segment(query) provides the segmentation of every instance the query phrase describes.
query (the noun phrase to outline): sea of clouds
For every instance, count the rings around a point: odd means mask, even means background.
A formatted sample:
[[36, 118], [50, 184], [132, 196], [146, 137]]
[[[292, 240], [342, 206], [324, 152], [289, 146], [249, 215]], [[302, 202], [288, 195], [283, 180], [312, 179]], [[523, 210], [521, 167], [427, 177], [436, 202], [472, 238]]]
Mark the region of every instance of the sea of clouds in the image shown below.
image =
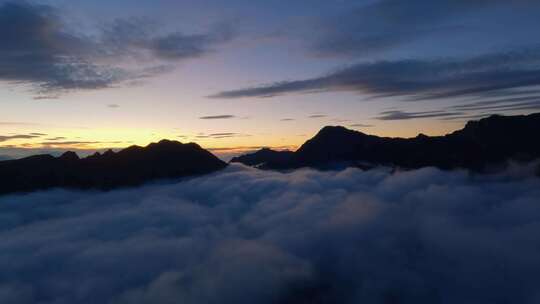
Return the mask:
[[382, 168], [365, 172], [358, 169], [331, 171], [300, 170], [289, 173], [261, 171], [236, 164], [220, 172], [184, 181], [104, 192], [88, 192], [57, 190], [0, 197], [0, 303], [81, 304], [90, 303], [132, 304], [207, 303], [450, 303], [540, 303], [540, 180], [526, 167], [515, 166], [500, 174], [481, 176], [462, 171], [446, 172], [431, 168], [402, 172]]

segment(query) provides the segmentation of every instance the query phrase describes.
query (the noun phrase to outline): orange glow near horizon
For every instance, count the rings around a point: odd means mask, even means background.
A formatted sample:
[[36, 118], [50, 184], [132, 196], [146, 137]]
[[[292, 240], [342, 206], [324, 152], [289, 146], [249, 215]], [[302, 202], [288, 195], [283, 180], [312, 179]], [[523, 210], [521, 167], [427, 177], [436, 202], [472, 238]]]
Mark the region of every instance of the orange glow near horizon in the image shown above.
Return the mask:
[[[60, 129], [54, 128], [25, 127], [11, 128], [2, 134], [36, 134], [34, 138], [18, 138], [6, 140], [0, 143], [0, 147], [31, 149], [87, 150], [122, 149], [132, 145], [144, 146], [163, 139], [174, 140], [186, 143], [194, 142], [216, 154], [241, 153], [256, 150], [263, 147], [267, 147], [280, 150], [295, 150], [307, 140], [312, 137], [325, 125], [341, 125], [337, 123], [323, 123], [318, 127], [313, 127], [311, 131], [300, 134], [246, 134], [231, 132], [209, 132], [183, 131], [172, 128], [167, 130], [158, 130], [126, 128], [64, 128]], [[426, 121], [422, 122], [411, 122], [401, 123], [399, 128], [395, 127], [396, 123], [385, 123], [369, 128], [351, 128], [369, 134], [387, 137], [412, 137], [421, 132], [430, 135], [443, 135], [461, 127], [455, 124], [431, 124]]]

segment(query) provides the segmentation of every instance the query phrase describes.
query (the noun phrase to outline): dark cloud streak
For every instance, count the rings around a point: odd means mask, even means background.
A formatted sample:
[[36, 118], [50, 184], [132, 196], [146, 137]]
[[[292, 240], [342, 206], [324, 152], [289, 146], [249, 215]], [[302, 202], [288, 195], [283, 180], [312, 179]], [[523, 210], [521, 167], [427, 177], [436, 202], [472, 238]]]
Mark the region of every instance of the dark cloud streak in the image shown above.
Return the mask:
[[38, 138], [45, 135], [45, 134], [32, 133], [30, 134], [22, 134], [10, 135], [6, 135], [4, 136], [0, 135], [0, 142], [3, 142], [11, 140], [20, 139], [31, 139]]
[[215, 47], [234, 38], [235, 34], [231, 24], [221, 24], [212, 28], [209, 32], [201, 34], [186, 34], [178, 31], [164, 34], [159, 34], [159, 28], [155, 22], [140, 18], [133, 18], [129, 19], [117, 19], [104, 29], [103, 44], [108, 47], [107, 52], [115, 56], [128, 56], [139, 58], [146, 52], [147, 54], [160, 59], [171, 61], [175, 61], [201, 57], [205, 55], [213, 52]]
[[198, 138], [203, 139], [209, 138], [218, 139], [230, 138], [239, 137], [248, 137], [252, 135], [242, 133], [226, 132], [221, 132], [221, 133], [201, 134], [200, 134], [194, 137]]
[[211, 116], [205, 116], [199, 117], [199, 119], [206, 120], [223, 119], [229, 119], [236, 118], [236, 116], [234, 115], [215, 115]]
[[373, 127], [373, 125], [369, 124], [355, 123], [357, 124], [350, 124], [349, 127], [357, 127], [366, 128]]
[[397, 110], [390, 111], [385, 111], [380, 113], [380, 116], [374, 118], [380, 120], [405, 120], [425, 118], [435, 118], [453, 116], [459, 116], [464, 114], [461, 112], [456, 112], [434, 111], [408, 112]]
[[345, 91], [370, 95], [378, 97], [387, 97], [391, 96], [406, 97], [410, 100], [431, 99], [437, 99], [459, 97], [540, 85], [540, 49], [532, 49], [525, 51], [490, 54], [464, 59], [414, 60], [380, 61], [369, 63], [360, 63], [331, 73], [320, 77], [302, 80], [278, 82], [269, 85], [221, 92], [209, 97], [228, 99], [250, 97], [270, 97], [295, 93], [303, 93], [337, 91]]
[[102, 143], [104, 142], [94, 141], [55, 141], [58, 139], [52, 139], [54, 140], [44, 142], [40, 142], [41, 145], [48, 146], [62, 146], [79, 145], [98, 144]]
[[55, 141], [68, 139], [65, 137], [60, 136], [56, 137], [46, 138], [47, 141]]

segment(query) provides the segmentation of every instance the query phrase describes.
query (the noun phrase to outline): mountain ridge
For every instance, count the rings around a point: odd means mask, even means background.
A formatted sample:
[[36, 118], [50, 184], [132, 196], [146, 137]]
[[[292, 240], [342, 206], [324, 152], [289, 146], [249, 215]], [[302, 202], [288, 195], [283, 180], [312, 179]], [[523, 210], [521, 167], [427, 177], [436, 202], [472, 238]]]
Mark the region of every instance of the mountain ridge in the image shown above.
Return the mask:
[[412, 169], [428, 166], [432, 166], [444, 169], [464, 168], [483, 172], [489, 170], [489, 166], [497, 166], [510, 159], [528, 161], [540, 158], [540, 144], [538, 140], [534, 140], [534, 136], [540, 129], [540, 112], [528, 115], [508, 116], [494, 115], [475, 121], [470, 121], [461, 129], [442, 136], [428, 136], [421, 133], [414, 138], [403, 138], [381, 137], [367, 134], [340, 126], [325, 126], [312, 138], [308, 140], [294, 152], [289, 152], [288, 156], [282, 155], [281, 161], [276, 161], [276, 155], [272, 160], [261, 157], [254, 159], [254, 154], [243, 155], [232, 159], [231, 161], [248, 165], [246, 158], [251, 158], [250, 163], [257, 163], [258, 167], [265, 169], [293, 169], [303, 167], [322, 167], [341, 162], [364, 163], [369, 163], [373, 165], [386, 165]]
[[[367, 134], [340, 126], [326, 126], [295, 151], [275, 151], [268, 148], [233, 158], [230, 163], [241, 163], [258, 168], [284, 170], [304, 167], [331, 168], [336, 164], [366, 168], [382, 165], [411, 169], [430, 166], [446, 169], [462, 168], [482, 172], [489, 171], [490, 167], [503, 165], [508, 160], [530, 161], [540, 158], [540, 141], [534, 139], [540, 128], [540, 113], [516, 116], [504, 116], [496, 115], [476, 121], [470, 121], [461, 129], [442, 136], [429, 136], [422, 134], [412, 138], [401, 138], [381, 137]], [[195, 143], [183, 143], [176, 141], [162, 140], [145, 146], [131, 146], [117, 152], [110, 150], [81, 158], [74, 152], [68, 151], [57, 157], [46, 154], [32, 156], [20, 159], [0, 161], [0, 195], [4, 194], [58, 188], [91, 189], [108, 190], [120, 187], [136, 186], [155, 180], [185, 177], [209, 173], [225, 168], [227, 164]], [[540, 177], [540, 166], [536, 172]]]
[[145, 147], [131, 146], [117, 152], [110, 150], [103, 153], [97, 153], [81, 159], [75, 152], [68, 151], [58, 157], [45, 154], [32, 156], [15, 160], [0, 161], [0, 194], [20, 192], [26, 192], [60, 187], [65, 188], [110, 190], [115, 188], [140, 185], [146, 182], [162, 179], [178, 178], [209, 173], [224, 168], [227, 164], [195, 143], [188, 143], [184, 144], [177, 141], [163, 140], [157, 143], [151, 143]]

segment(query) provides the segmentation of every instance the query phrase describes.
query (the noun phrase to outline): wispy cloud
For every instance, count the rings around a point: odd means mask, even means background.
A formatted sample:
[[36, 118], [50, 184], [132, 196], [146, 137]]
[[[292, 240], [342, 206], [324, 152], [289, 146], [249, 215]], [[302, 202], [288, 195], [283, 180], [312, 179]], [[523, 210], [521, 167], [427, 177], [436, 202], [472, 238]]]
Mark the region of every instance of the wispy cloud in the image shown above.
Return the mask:
[[[501, 16], [501, 6], [507, 16], [524, 17], [518, 13], [527, 10], [539, 10], [538, 4], [526, 0], [508, 1], [501, 0], [485, 1], [441, 0], [436, 1], [424, 0], [411, 0], [407, 1], [393, 0], [380, 0], [367, 3], [361, 2], [335, 15], [323, 15], [319, 23], [312, 24], [308, 32], [316, 32], [316, 36], [305, 34], [309, 43], [309, 50], [319, 56], [345, 56], [353, 58], [362, 57], [394, 49], [427, 39], [436, 39], [441, 37], [462, 36], [471, 32], [480, 32], [484, 34], [491, 34], [499, 28], [493, 27], [474, 27], [474, 20], [479, 19], [488, 24], [494, 24]], [[518, 29], [522, 32], [532, 30], [523, 25], [517, 23], [506, 25], [506, 29]], [[485, 43], [484, 40], [477, 43]]]
[[350, 124], [349, 127], [357, 127], [366, 128], [373, 127], [373, 125], [369, 124], [356, 123], [354, 124]]
[[531, 50], [489, 54], [466, 59], [407, 60], [381, 61], [357, 64], [341, 69], [320, 77], [291, 81], [285, 81], [249, 88], [221, 92], [209, 97], [218, 98], [270, 97], [295, 93], [305, 93], [335, 91], [345, 91], [370, 95], [376, 98], [385, 97], [408, 97], [404, 100], [448, 98], [499, 92], [499, 97], [509, 90], [540, 85], [540, 49], [529, 49]]
[[41, 126], [42, 124], [35, 123], [29, 122], [0, 122], [0, 126]]
[[[213, 29], [207, 34], [184, 34], [180, 32], [164, 33], [158, 29], [152, 28], [147, 23], [130, 20], [118, 20], [96, 35], [75, 34], [65, 22], [61, 12], [52, 6], [34, 4], [24, 1], [7, 1], [0, 4], [0, 81], [16, 84], [29, 84], [38, 94], [38, 98], [58, 97], [63, 91], [108, 88], [127, 82], [138, 81], [169, 70], [172, 62], [202, 56], [211, 52], [214, 47], [231, 39], [233, 34], [230, 28], [225, 27]], [[142, 67], [129, 69], [119, 63], [132, 56], [137, 56], [138, 61]], [[155, 60], [164, 61], [156, 65]]]
[[499, 98], [492, 100], [486, 100], [449, 106], [438, 110], [414, 112], [410, 112], [402, 110], [396, 110], [384, 111], [375, 119], [384, 120], [403, 120], [429, 118], [438, 118], [441, 120], [455, 120], [476, 119], [499, 113], [506, 113], [511, 111], [540, 110], [540, 98], [536, 96], [524, 96], [526, 97], [503, 98]]
[[490, 111], [505, 110], [531, 110], [540, 109], [540, 96], [529, 96], [525, 97], [513, 98], [492, 100], [486, 101], [482, 101], [466, 104], [457, 105], [452, 107], [454, 109], [464, 111], [471, 111], [486, 110]]
[[210, 29], [207, 33], [197, 34], [189, 34], [178, 31], [162, 34], [154, 21], [141, 18], [131, 18], [129, 19], [117, 19], [108, 26], [103, 33], [102, 44], [108, 47], [107, 51], [116, 55], [140, 57], [145, 52], [156, 58], [171, 61], [175, 61], [201, 57], [214, 51], [216, 46], [231, 40], [236, 35], [230, 23], [221, 23]]
[[54, 137], [48, 138], [45, 140], [49, 141], [53, 141], [64, 140], [66, 139], [66, 137], [58, 136], [60, 137]]
[[494, 113], [483, 113], [481, 114], [469, 114], [453, 116], [443, 117], [439, 118], [439, 120], [448, 121], [464, 121], [475, 120], [491, 116]]
[[0, 135], [0, 142], [4, 142], [6, 141], [18, 139], [31, 139], [38, 138], [47, 134], [41, 134], [33, 133], [31, 134], [22, 134], [10, 135], [6, 135], [4, 136]]
[[206, 120], [221, 119], [229, 119], [236, 118], [236, 116], [235, 115], [223, 114], [225, 115], [221, 115], [203, 116], [198, 118], [201, 119]]
[[459, 116], [464, 114], [461, 112], [449, 112], [436, 110], [434, 111], [408, 112], [397, 110], [390, 111], [385, 111], [381, 112], [379, 116], [374, 119], [381, 120], [406, 120], [424, 118], [433, 118], [453, 116]]
[[223, 132], [219, 133], [212, 133], [208, 134], [202, 133], [194, 137], [201, 139], [209, 138], [218, 139], [228, 138], [239, 137], [248, 137], [252, 135], [242, 133], [226, 132]]
[[48, 146], [69, 146], [84, 145], [99, 144], [104, 142], [96, 141], [60, 141], [52, 140], [50, 141], [40, 142], [41, 145]]

